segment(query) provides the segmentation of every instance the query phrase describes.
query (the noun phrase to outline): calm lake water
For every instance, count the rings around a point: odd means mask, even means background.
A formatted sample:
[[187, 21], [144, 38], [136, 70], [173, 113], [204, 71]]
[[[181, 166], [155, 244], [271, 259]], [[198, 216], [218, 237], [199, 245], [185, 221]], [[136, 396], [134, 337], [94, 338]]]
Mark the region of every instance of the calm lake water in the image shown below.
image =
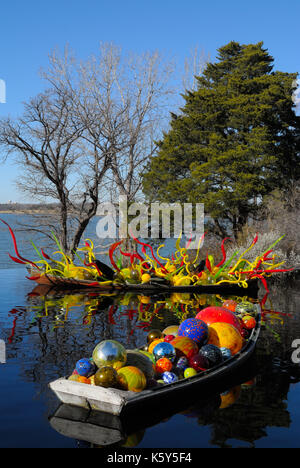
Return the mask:
[[[174, 403], [174, 412], [166, 415], [162, 407], [154, 416], [153, 421], [139, 420], [128, 429], [125, 421], [107, 417], [91, 434], [88, 429], [79, 436], [76, 431], [66, 432], [66, 426], [59, 424], [64, 419], [76, 419], [82, 422], [89, 417], [84, 413], [68, 412], [68, 408], [61, 407], [58, 400], [48, 387], [49, 382], [61, 376], [70, 375], [78, 358], [90, 355], [96, 343], [104, 339], [115, 339], [123, 343], [127, 349], [133, 349], [145, 343], [148, 328], [163, 328], [167, 325], [179, 322], [185, 314], [193, 315], [193, 310], [186, 306], [184, 297], [179, 302], [155, 298], [147, 304], [141, 304], [136, 297], [113, 297], [77, 294], [59, 295], [36, 288], [34, 284], [25, 278], [26, 272], [23, 266], [17, 266], [7, 261], [6, 252], [14, 253], [7, 230], [0, 230], [0, 338], [6, 343], [6, 363], [0, 364], [0, 447], [92, 447], [103, 446], [104, 442], [110, 447], [126, 446], [160, 448], [225, 447], [299, 447], [300, 400], [300, 365], [291, 362], [293, 340], [300, 339], [299, 303], [299, 279], [292, 280], [288, 285], [272, 285], [265, 307], [264, 325], [258, 343], [255, 360], [247, 365], [228, 388], [217, 391], [215, 395], [201, 396], [197, 400]], [[23, 254], [32, 256], [32, 248], [27, 240], [18, 243]], [[201, 305], [208, 303], [217, 304], [223, 298], [213, 297], [202, 298]], [[16, 219], [11, 215], [0, 215], [14, 227]]]

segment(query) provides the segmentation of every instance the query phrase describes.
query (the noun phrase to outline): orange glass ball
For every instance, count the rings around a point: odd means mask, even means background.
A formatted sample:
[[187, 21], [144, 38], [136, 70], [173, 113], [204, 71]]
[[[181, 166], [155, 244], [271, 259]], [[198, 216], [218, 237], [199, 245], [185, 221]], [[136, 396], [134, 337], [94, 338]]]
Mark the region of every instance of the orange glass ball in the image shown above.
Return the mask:
[[220, 348], [224, 347], [230, 349], [232, 356], [239, 352], [242, 348], [243, 344], [243, 339], [241, 335], [237, 329], [232, 325], [228, 323], [221, 322], [217, 322], [209, 325], [209, 335], [208, 344], [212, 344]]
[[156, 372], [161, 373], [168, 371], [172, 371], [171, 370], [173, 366], [171, 361], [167, 358], [160, 358], [156, 363], [156, 364], [155, 368]]
[[249, 315], [247, 315], [242, 318], [242, 320], [243, 324], [246, 329], [250, 330], [256, 327], [256, 322], [255, 318]]
[[222, 305], [222, 307], [223, 307], [231, 311], [231, 312], [235, 312], [235, 310], [237, 306], [237, 302], [233, 300], [229, 299], [225, 301], [224, 301]]

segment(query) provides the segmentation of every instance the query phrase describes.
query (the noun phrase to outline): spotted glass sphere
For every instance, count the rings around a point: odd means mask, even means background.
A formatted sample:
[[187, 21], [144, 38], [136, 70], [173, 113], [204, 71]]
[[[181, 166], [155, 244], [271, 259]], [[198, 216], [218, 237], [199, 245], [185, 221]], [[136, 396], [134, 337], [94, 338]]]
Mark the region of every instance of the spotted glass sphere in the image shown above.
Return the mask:
[[178, 381], [178, 377], [175, 373], [166, 371], [162, 374], [162, 378], [165, 383], [172, 383]]
[[176, 351], [174, 347], [171, 343], [165, 342], [164, 341], [159, 343], [154, 347], [153, 352], [154, 357], [156, 361], [157, 361], [162, 358], [168, 358], [172, 363], [175, 359], [176, 355]]
[[163, 333], [160, 330], [156, 329], [152, 329], [154, 330], [150, 330], [147, 336], [147, 340], [148, 344], [149, 344], [154, 341], [154, 340], [159, 339], [163, 337]]
[[232, 357], [232, 353], [231, 353], [230, 349], [229, 349], [225, 347], [221, 347], [220, 350], [222, 354], [223, 358], [223, 360], [230, 359]]
[[199, 354], [204, 357], [205, 357], [208, 363], [208, 367], [210, 368], [219, 364], [222, 363], [223, 359], [222, 353], [218, 347], [212, 344], [207, 344], [200, 349]]
[[178, 331], [178, 336], [188, 337], [194, 341], [200, 346], [206, 343], [208, 336], [208, 328], [207, 324], [203, 321], [199, 319], [194, 318], [190, 318], [183, 321], [180, 325]]
[[176, 364], [176, 368], [184, 370], [188, 367], [189, 367], [189, 363], [187, 358], [184, 356], [183, 356], [179, 358]]
[[248, 301], [243, 301], [236, 306], [235, 312], [238, 316], [242, 317], [245, 315], [251, 315], [255, 316], [257, 313], [256, 305]]
[[94, 379], [96, 387], [97, 386], [99, 386], [107, 388], [110, 387], [116, 387], [118, 383], [118, 376], [117, 371], [112, 367], [106, 366], [99, 368], [95, 375]]
[[124, 366], [126, 362], [127, 356], [126, 351], [123, 345], [118, 342], [114, 340], [104, 340], [97, 345], [94, 350], [92, 356], [93, 360], [99, 369], [100, 367], [107, 366], [112, 367], [117, 370]]

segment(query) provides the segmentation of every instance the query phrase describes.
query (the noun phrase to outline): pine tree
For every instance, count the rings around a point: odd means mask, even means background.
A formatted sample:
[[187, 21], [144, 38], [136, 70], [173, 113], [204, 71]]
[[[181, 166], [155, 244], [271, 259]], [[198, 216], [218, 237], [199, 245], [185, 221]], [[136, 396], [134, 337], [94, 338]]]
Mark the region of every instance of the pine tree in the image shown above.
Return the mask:
[[219, 49], [216, 63], [209, 63], [201, 76], [197, 77], [198, 87], [195, 92], [187, 91], [183, 96], [185, 103], [179, 115], [171, 115], [170, 130], [158, 144], [158, 153], [151, 159], [147, 172], [144, 176], [144, 192], [152, 201], [204, 203], [206, 213], [212, 220], [215, 232], [225, 236], [232, 229], [235, 236], [248, 219], [255, 216], [266, 195], [276, 188], [282, 190], [287, 190], [292, 180], [299, 179], [300, 119], [295, 113], [292, 96], [297, 73], [273, 72], [273, 59], [263, 47], [263, 43], [244, 45], [232, 41], [229, 44]]

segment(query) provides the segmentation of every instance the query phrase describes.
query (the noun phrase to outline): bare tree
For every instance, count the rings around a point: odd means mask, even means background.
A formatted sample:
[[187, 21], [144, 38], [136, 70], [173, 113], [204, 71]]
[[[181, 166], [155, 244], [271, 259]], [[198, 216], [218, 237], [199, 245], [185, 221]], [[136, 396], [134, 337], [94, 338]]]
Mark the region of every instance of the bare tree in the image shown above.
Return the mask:
[[45, 78], [57, 89], [69, 95], [72, 99], [73, 107], [79, 127], [84, 125], [85, 131], [82, 136], [89, 144], [93, 145], [103, 154], [107, 154], [109, 159], [109, 170], [105, 173], [108, 190], [107, 195], [115, 200], [116, 194], [126, 195], [129, 200], [134, 200], [139, 193], [141, 186], [141, 174], [145, 165], [154, 153], [156, 148], [155, 139], [159, 137], [167, 123], [169, 103], [168, 98], [172, 93], [170, 86], [170, 78], [174, 69], [172, 63], [164, 61], [158, 52], [141, 54], [142, 55], [124, 54], [120, 48], [112, 44], [101, 44], [99, 54], [79, 64], [66, 48], [64, 56], [53, 53], [50, 58], [50, 67], [44, 74]]
[[172, 67], [164, 62], [157, 52], [140, 55], [122, 55], [122, 51], [114, 45], [104, 44], [97, 56], [79, 63], [67, 48], [62, 56], [56, 53], [51, 54], [49, 68], [41, 74], [50, 88], [29, 101], [25, 106], [24, 115], [18, 120], [2, 119], [0, 123], [0, 145], [5, 151], [6, 157], [14, 157], [22, 169], [22, 177], [18, 182], [19, 188], [32, 198], [40, 201], [53, 200], [58, 202], [58, 218], [39, 219], [39, 225], [30, 228], [39, 231], [49, 231], [49, 226], [57, 233], [64, 251], [71, 253], [76, 249], [89, 222], [96, 213], [100, 201], [115, 199], [118, 194], [126, 195], [131, 202], [138, 196], [141, 186], [141, 174], [145, 165], [155, 150], [155, 140], [161, 132], [167, 113], [167, 98], [170, 92], [168, 85]]

